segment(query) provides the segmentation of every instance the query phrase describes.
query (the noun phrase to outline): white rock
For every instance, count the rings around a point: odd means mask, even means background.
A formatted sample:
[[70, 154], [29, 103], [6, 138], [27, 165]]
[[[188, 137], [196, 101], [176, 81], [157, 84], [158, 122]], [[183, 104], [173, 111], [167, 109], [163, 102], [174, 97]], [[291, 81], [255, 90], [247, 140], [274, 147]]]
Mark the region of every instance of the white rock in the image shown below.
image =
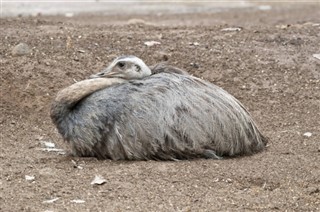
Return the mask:
[[41, 148], [42, 151], [51, 152], [56, 152], [65, 154], [65, 151], [63, 149], [53, 148]]
[[311, 137], [312, 135], [312, 133], [311, 132], [307, 132], [302, 135], [306, 137]]
[[233, 28], [225, 28], [220, 31], [241, 31], [241, 28], [235, 27]]
[[70, 202], [80, 204], [85, 203], [85, 201], [83, 200], [77, 199], [73, 199], [75, 200], [71, 200]]
[[56, 202], [59, 198], [54, 198], [52, 199], [43, 201], [43, 203], [52, 203]]
[[29, 175], [25, 175], [25, 179], [28, 181], [34, 181], [35, 180], [35, 176]]
[[107, 182], [106, 181], [101, 175], [96, 175], [94, 179], [91, 183], [91, 185], [101, 185]]
[[50, 152], [56, 152], [60, 153], [65, 154], [65, 151], [63, 149], [59, 149], [55, 147], [57, 146], [52, 142], [46, 141], [41, 141], [41, 143], [43, 147], [44, 148], [39, 148], [43, 151]]
[[320, 61], [320, 54], [313, 54], [313, 57], [319, 59]]
[[43, 147], [50, 148], [55, 148], [55, 144], [51, 142], [43, 141], [40, 142], [45, 146]]
[[155, 41], [148, 41], [144, 42], [145, 45], [149, 47], [156, 45], [160, 45], [162, 43]]
[[194, 43], [189, 43], [189, 45], [197, 46], [201, 45], [197, 42], [192, 42]]
[[77, 162], [73, 160], [71, 160], [72, 163], [74, 168], [83, 169], [83, 167], [77, 164]]

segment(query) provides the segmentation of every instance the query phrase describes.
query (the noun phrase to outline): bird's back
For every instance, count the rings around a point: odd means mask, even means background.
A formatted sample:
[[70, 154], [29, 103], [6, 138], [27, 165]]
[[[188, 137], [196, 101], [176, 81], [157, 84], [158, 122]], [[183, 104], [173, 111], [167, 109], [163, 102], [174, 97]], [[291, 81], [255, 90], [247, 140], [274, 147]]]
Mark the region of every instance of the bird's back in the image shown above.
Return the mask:
[[65, 137], [71, 144], [76, 153], [81, 156], [96, 156], [101, 158], [120, 159], [163, 159], [167, 160], [206, 157], [212, 152], [221, 156], [226, 155], [230, 156], [242, 154], [250, 154], [262, 150], [265, 145], [265, 141], [249, 114], [237, 100], [221, 88], [194, 77], [177, 74], [162, 73], [140, 80], [135, 80], [98, 91], [92, 94], [77, 104], [68, 118], [68, 125], [64, 130]]

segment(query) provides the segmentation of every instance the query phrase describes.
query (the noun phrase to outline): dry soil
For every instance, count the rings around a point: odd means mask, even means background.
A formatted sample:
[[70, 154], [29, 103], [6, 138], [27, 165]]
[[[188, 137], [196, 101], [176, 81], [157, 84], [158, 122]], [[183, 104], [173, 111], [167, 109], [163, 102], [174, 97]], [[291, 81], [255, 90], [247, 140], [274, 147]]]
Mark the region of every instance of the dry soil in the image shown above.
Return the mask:
[[[106, 16], [83, 15], [67, 18], [63, 16], [6, 18], [1, 19], [0, 71], [1, 102], [0, 111], [1, 143], [0, 160], [0, 211], [286, 211], [320, 211], [320, 59], [315, 58], [312, 54], [320, 54], [320, 4], [276, 5], [269, 11], [245, 9], [211, 14], [207, 13], [174, 15]], [[41, 150], [44, 141], [55, 143], [57, 148], [68, 149], [49, 119], [50, 103], [60, 89], [99, 71], [116, 57], [125, 54], [132, 54], [142, 58], [149, 65], [165, 60], [195, 75], [219, 85], [237, 98], [247, 107], [265, 135], [271, 139], [267, 150], [253, 156], [221, 160], [201, 160], [170, 162], [146, 161], [100, 161], [94, 158], [78, 158]], [[19, 43], [26, 43], [31, 49], [23, 56], [14, 56], [11, 49]], [[107, 179], [104, 185], [90, 185], [96, 174]], [[144, 41], [157, 41], [162, 44], [149, 47], [144, 45]], [[230, 27], [239, 27], [241, 31], [221, 31]], [[26, 175], [35, 178], [26, 181]]]

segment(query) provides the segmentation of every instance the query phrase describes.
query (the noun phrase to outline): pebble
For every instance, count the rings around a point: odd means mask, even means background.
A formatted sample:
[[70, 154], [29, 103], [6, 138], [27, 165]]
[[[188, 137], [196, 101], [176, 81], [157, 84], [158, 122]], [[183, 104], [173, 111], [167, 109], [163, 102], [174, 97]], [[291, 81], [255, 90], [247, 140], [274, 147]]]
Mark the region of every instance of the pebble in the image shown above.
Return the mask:
[[192, 46], [198, 46], [201, 45], [197, 42], [192, 42], [194, 43], [190, 42], [189, 45]]
[[311, 137], [312, 135], [312, 133], [311, 132], [307, 132], [302, 135], [306, 137]]
[[60, 199], [58, 198], [54, 198], [52, 199], [51, 199], [43, 201], [43, 203], [50, 203], [48, 204], [52, 203], [56, 202], [56, 201]]
[[28, 45], [24, 43], [19, 43], [19, 44], [15, 46], [12, 50], [12, 55], [15, 56], [21, 56], [29, 54], [31, 51]]
[[70, 202], [80, 204], [85, 203], [85, 201], [80, 199], [73, 199], [75, 200], [71, 200]]
[[196, 63], [190, 63], [191, 66], [195, 68], [199, 68], [199, 65]]
[[51, 142], [45, 141], [41, 141], [41, 143], [44, 147], [49, 148], [55, 148], [55, 144]]
[[320, 60], [320, 54], [313, 54], [313, 57]]
[[102, 176], [98, 175], [96, 175], [94, 179], [91, 183], [91, 185], [104, 185], [102, 184], [106, 183], [106, 181]]
[[35, 177], [30, 175], [25, 175], [25, 179], [28, 181], [34, 181], [35, 179]]
[[156, 45], [160, 45], [162, 43], [155, 41], [148, 41], [144, 42], [145, 45], [149, 47]]
[[241, 31], [241, 28], [237, 27], [233, 27], [235, 28], [231, 27], [229, 28], [225, 28], [220, 31]]

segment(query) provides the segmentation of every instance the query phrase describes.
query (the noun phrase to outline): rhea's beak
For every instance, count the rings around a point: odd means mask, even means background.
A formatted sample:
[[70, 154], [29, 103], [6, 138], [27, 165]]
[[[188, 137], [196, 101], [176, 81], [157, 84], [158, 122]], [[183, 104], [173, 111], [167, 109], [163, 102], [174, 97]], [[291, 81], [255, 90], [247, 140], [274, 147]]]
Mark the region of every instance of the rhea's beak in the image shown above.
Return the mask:
[[105, 71], [101, 71], [103, 72], [100, 72], [96, 74], [94, 74], [89, 77], [90, 79], [97, 78], [121, 78], [122, 76], [122, 74], [121, 73], [110, 71], [112, 72]]

